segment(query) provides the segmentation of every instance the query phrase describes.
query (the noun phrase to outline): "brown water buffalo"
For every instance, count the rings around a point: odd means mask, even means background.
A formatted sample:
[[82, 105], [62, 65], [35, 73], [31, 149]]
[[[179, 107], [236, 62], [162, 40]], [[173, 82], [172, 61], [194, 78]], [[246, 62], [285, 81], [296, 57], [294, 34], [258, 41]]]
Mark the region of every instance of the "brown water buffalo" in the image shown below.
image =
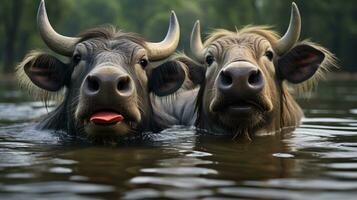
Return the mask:
[[[298, 126], [303, 115], [302, 110], [289, 92], [287, 82], [294, 84], [297, 88], [309, 89], [329, 67], [334, 65], [334, 59], [331, 53], [319, 46], [310, 42], [298, 42], [301, 26], [301, 18], [297, 7], [293, 2], [289, 28], [283, 37], [279, 37], [277, 33], [264, 26], [248, 26], [240, 30], [233, 32], [225, 30], [217, 30], [210, 35], [203, 45], [201, 41], [199, 21], [197, 21], [193, 29], [191, 37], [191, 49], [195, 58], [196, 62], [184, 56], [177, 59], [177, 63], [197, 68], [205, 68], [206, 72], [201, 74], [201, 86], [196, 95], [191, 95], [184, 100], [181, 113], [191, 113], [186, 119], [194, 118], [195, 123], [198, 128], [213, 133], [247, 137], [258, 134], [265, 134], [288, 129], [292, 130]], [[203, 70], [196, 70], [196, 72], [203, 72]], [[192, 114], [193, 109], [197, 111]], [[196, 108], [194, 105], [196, 100]]]
[[180, 68], [168, 64], [155, 67], [149, 62], [165, 59], [175, 51], [179, 41], [179, 24], [173, 11], [171, 15], [169, 30], [164, 40], [158, 43], [147, 42], [141, 37], [134, 33], [125, 33], [112, 27], [95, 28], [85, 31], [77, 37], [68, 37], [58, 34], [51, 26], [46, 13], [44, 1], [42, 0], [39, 7], [37, 18], [38, 28], [41, 36], [47, 46], [59, 55], [67, 57], [69, 61], [65, 62], [49, 54], [36, 51], [29, 53], [25, 59], [19, 64], [17, 72], [20, 81], [28, 85], [30, 90], [40, 90], [40, 96], [56, 93], [64, 91], [64, 97], [60, 105], [38, 124], [39, 129], [48, 129], [61, 130], [74, 134], [90, 138], [94, 141], [114, 141], [121, 136], [125, 136], [144, 131], [159, 131], [162, 126], [154, 120], [149, 94], [151, 92], [160, 96], [171, 94], [181, 87], [182, 81], [176, 81], [176, 75], [183, 77], [185, 72]]

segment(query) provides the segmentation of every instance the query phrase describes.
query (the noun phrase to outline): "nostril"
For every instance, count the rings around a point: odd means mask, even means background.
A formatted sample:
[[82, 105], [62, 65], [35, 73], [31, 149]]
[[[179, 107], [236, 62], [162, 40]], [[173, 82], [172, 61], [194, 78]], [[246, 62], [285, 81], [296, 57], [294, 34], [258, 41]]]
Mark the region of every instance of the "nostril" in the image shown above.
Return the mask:
[[222, 85], [223, 85], [227, 86], [232, 84], [233, 82], [232, 77], [229, 75], [227, 75], [222, 71], [220, 75], [221, 76], [220, 78]]
[[120, 77], [117, 84], [117, 90], [122, 92], [126, 91], [130, 89], [130, 78], [127, 76], [122, 76], [124, 77]]
[[259, 70], [255, 72], [254, 72], [251, 74], [250, 75], [248, 79], [248, 82], [249, 84], [255, 86], [253, 85], [258, 85], [261, 81], [262, 78], [261, 73]]
[[100, 86], [99, 87], [99, 83], [97, 79], [96, 78], [92, 76], [88, 76], [87, 79], [87, 87], [90, 91], [94, 92], [98, 91]]

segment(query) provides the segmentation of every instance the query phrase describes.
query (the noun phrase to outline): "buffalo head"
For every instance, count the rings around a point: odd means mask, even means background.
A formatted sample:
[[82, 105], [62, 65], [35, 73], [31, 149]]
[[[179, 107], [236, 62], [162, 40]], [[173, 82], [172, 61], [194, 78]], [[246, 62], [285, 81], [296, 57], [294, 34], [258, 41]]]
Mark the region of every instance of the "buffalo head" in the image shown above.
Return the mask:
[[[148, 93], [152, 91], [161, 96], [169, 94], [179, 88], [181, 83], [175, 82], [174, 74], [184, 74], [183, 70], [162, 66], [154, 67], [150, 62], [165, 59], [175, 51], [179, 41], [179, 25], [175, 13], [171, 12], [170, 25], [166, 36], [163, 41], [156, 43], [148, 42], [134, 33], [126, 33], [119, 31], [112, 27], [96, 28], [85, 31], [77, 37], [67, 37], [59, 34], [52, 28], [46, 13], [44, 1], [42, 0], [39, 7], [37, 18], [38, 28], [41, 36], [47, 46], [59, 55], [67, 57], [68, 61], [64, 62], [52, 55], [45, 53], [34, 52], [29, 54], [19, 66], [18, 73], [27, 75], [30, 81], [38, 87], [48, 92], [57, 92], [65, 87], [65, 96], [63, 101], [56, 110], [51, 113], [41, 124], [43, 128], [60, 129], [70, 132], [83, 133], [91, 138], [98, 139], [112, 139], [140, 131], [155, 129], [155, 126], [151, 119], [152, 111]], [[156, 85], [159, 81], [160, 85]]]
[[289, 27], [286, 33], [280, 38], [277, 33], [262, 26], [249, 26], [235, 32], [224, 30], [218, 30], [209, 37], [203, 45], [201, 41], [199, 21], [196, 22], [191, 35], [191, 50], [196, 60], [206, 67], [205, 78], [197, 98], [198, 117], [197, 122], [198, 127], [212, 131], [237, 134], [254, 133], [261, 131], [273, 132], [285, 127], [295, 127], [299, 122], [303, 114], [300, 108], [290, 94], [287, 88], [286, 81], [295, 84], [303, 83], [316, 75], [319, 67], [325, 68], [332, 59], [329, 52], [318, 46], [308, 42], [298, 43], [301, 26], [301, 18], [297, 7], [293, 2]]

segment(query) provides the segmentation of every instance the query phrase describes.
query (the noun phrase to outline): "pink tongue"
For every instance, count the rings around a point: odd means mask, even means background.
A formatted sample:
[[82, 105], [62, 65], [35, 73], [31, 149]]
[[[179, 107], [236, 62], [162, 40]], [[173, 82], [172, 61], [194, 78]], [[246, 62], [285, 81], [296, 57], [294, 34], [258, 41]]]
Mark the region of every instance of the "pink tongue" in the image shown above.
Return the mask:
[[122, 121], [124, 118], [123, 116], [117, 113], [113, 112], [96, 112], [98, 113], [94, 113], [90, 118], [90, 121], [94, 123], [100, 123], [104, 124], [109, 123], [113, 123]]

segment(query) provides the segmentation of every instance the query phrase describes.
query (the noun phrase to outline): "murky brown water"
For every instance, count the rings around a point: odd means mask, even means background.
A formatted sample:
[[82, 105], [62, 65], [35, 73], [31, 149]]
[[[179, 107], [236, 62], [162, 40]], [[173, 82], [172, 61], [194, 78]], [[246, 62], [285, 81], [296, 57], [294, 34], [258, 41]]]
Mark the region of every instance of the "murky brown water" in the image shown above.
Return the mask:
[[47, 112], [41, 102], [29, 102], [27, 95], [19, 92], [11, 85], [1, 84], [0, 91], [0, 199], [146, 199], [155, 198], [180, 199], [357, 199], [357, 82], [325, 82], [319, 86], [318, 92], [313, 94], [311, 101], [299, 100], [306, 114], [303, 125], [292, 134], [258, 137], [251, 143], [239, 143], [226, 138], [199, 136], [190, 128], [182, 127], [175, 127], [153, 136], [150, 141], [137, 144], [124, 144], [114, 147], [93, 146], [76, 144], [64, 136], [43, 131], [43, 132], [33, 130], [28, 120]]

